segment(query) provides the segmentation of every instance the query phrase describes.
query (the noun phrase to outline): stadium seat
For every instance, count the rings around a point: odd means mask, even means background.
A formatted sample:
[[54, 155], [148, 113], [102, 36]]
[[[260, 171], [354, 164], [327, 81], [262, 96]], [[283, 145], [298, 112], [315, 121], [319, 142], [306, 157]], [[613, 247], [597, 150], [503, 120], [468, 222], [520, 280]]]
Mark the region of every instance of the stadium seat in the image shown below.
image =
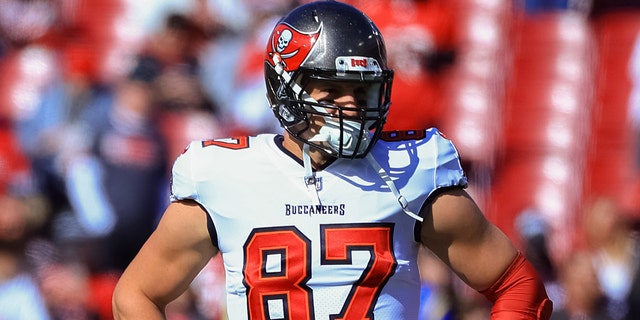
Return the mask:
[[599, 17], [594, 23], [594, 27], [598, 48], [597, 88], [592, 121], [592, 137], [587, 160], [584, 194], [585, 198], [607, 195], [613, 196], [628, 213], [640, 219], [640, 172], [634, 160], [640, 146], [630, 120], [629, 105], [632, 89], [640, 85], [631, 79], [630, 61], [634, 46], [640, 34], [640, 10], [611, 11]]
[[583, 154], [588, 136], [589, 129], [588, 122], [590, 118], [588, 103], [584, 98], [585, 88], [558, 81], [550, 81], [533, 86], [512, 88], [512, 92], [507, 101], [505, 112], [504, 132], [506, 153], [536, 152], [540, 151], [576, 154]]
[[441, 125], [442, 131], [455, 142], [463, 158], [473, 164], [490, 171], [493, 169], [494, 161], [501, 138], [502, 100], [503, 92], [499, 89], [504, 85], [505, 56], [506, 49], [509, 45], [509, 34], [512, 12], [507, 0], [486, 1], [468, 0], [452, 0], [452, 6], [456, 8], [456, 30], [457, 48], [456, 63], [445, 81], [442, 96], [443, 115]]
[[500, 110], [496, 107], [500, 105], [487, 82], [482, 80], [475, 80], [470, 77], [451, 78], [448, 83], [449, 89], [445, 91], [445, 96], [447, 113], [443, 120], [442, 131], [455, 142], [462, 156], [472, 162], [478, 162], [491, 166], [495, 152], [497, 135], [496, 124], [500, 122]]
[[595, 47], [589, 25], [573, 13], [560, 11], [534, 15], [518, 15], [514, 21], [512, 40], [512, 64], [506, 83], [503, 117], [503, 142], [499, 147], [502, 155], [497, 164], [491, 192], [489, 216], [504, 231], [515, 240], [518, 236], [513, 224], [516, 217], [525, 210], [533, 209], [541, 213], [552, 227], [551, 244], [554, 255], [569, 251], [572, 242], [573, 222], [581, 206], [583, 173], [585, 166], [586, 147], [589, 142], [593, 81], [590, 77], [593, 70], [592, 51]]
[[572, 225], [576, 212], [580, 211], [581, 199], [581, 173], [582, 167], [569, 156], [538, 155], [513, 159], [502, 168], [493, 183], [489, 208], [487, 212], [488, 217], [512, 239], [518, 239], [517, 230], [514, 229], [514, 222], [516, 217], [525, 210], [533, 209], [541, 213], [551, 225], [554, 251], [561, 252], [568, 250], [570, 243], [570, 236], [573, 232]]

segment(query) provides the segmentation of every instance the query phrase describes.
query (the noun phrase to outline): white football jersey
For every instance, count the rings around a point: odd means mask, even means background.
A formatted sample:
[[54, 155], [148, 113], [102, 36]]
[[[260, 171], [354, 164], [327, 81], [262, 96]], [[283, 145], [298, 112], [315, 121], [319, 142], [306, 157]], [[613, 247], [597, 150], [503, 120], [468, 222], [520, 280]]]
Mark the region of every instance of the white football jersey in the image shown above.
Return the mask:
[[[416, 260], [418, 245], [415, 235], [416, 220], [404, 213], [396, 197], [367, 159], [338, 159], [326, 168], [315, 173], [318, 182], [308, 188], [304, 180], [305, 172], [303, 164], [281, 148], [281, 136], [264, 134], [259, 136], [193, 142], [174, 164], [172, 179], [172, 201], [194, 199], [207, 211], [215, 227], [217, 246], [222, 254], [226, 273], [228, 319], [327, 319], [417, 319], [419, 304], [420, 282]], [[417, 212], [432, 193], [439, 188], [454, 186], [466, 187], [467, 182], [455, 147], [434, 128], [425, 131], [409, 132], [386, 135], [372, 149], [372, 155], [391, 177], [402, 195], [408, 200], [410, 211]]]

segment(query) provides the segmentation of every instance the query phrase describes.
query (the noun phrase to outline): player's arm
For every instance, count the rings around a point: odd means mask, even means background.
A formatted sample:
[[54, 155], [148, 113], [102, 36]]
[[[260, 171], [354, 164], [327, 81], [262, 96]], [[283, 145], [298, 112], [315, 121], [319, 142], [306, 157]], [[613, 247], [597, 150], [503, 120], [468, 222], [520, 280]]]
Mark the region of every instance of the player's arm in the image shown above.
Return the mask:
[[484, 295], [493, 303], [491, 319], [548, 319], [551, 312], [551, 304], [543, 285], [532, 266], [518, 251], [507, 236], [485, 218], [481, 211], [467, 193], [462, 188], [455, 188], [439, 193], [431, 203], [423, 207], [421, 214], [424, 218], [421, 231], [421, 242], [443, 260], [467, 284]]
[[193, 201], [172, 202], [165, 212], [157, 228], [122, 275], [115, 289], [113, 297], [113, 310], [115, 319], [164, 319], [164, 309], [166, 305], [185, 291], [198, 273], [217, 252], [217, 248], [212, 244], [207, 225], [207, 215], [201, 207]]

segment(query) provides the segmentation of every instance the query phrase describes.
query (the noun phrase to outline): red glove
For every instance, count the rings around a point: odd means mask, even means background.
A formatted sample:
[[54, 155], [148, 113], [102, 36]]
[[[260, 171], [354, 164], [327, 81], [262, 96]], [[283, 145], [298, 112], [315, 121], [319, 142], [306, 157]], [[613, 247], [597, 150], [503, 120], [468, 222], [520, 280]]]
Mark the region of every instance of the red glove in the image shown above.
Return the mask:
[[479, 292], [493, 303], [491, 314], [491, 320], [548, 320], [551, 315], [553, 307], [552, 301], [548, 297], [543, 284], [533, 266], [529, 263], [521, 252], [518, 252], [517, 256], [501, 277], [489, 288]]

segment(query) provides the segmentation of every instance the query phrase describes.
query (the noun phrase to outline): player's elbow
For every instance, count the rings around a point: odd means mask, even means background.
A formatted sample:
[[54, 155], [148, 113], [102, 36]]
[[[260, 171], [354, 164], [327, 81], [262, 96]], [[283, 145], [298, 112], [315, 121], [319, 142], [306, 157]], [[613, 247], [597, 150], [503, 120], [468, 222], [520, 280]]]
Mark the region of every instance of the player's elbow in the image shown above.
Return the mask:
[[127, 290], [123, 287], [120, 281], [116, 287], [115, 287], [112, 298], [112, 306], [113, 316], [115, 320], [127, 319], [127, 312], [132, 306], [128, 305], [132, 299], [129, 299]]
[[115, 287], [112, 297], [112, 308], [114, 320], [139, 319], [163, 319], [162, 312], [163, 308], [161, 308], [134, 286], [124, 282], [121, 279]]

